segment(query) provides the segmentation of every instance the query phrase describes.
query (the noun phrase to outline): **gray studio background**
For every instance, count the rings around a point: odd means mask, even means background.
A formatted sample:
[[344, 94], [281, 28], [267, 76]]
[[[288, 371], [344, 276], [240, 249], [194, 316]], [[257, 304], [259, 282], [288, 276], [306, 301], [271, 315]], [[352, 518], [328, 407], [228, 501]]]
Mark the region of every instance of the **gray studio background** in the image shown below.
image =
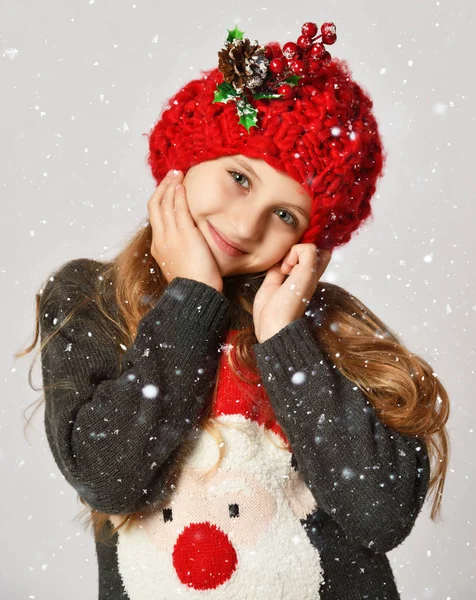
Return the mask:
[[[449, 424], [452, 446], [441, 520], [433, 524], [428, 501], [407, 541], [388, 554], [403, 600], [469, 600], [476, 597], [475, 569], [474, 466], [475, 443], [474, 388], [476, 295], [474, 290], [475, 152], [473, 37], [475, 5], [460, 0], [380, 2], [316, 1], [159, 1], [49, 0], [38, 3], [19, 0], [2, 4], [0, 18], [0, 62], [2, 89], [0, 278], [4, 337], [1, 347], [0, 462], [2, 537], [0, 552], [0, 599], [5, 600], [91, 600], [97, 597], [97, 569], [92, 535], [74, 519], [83, 507], [55, 465], [43, 431], [43, 407], [36, 414], [25, 438], [23, 410], [42, 394], [29, 389], [27, 375], [33, 354], [15, 361], [12, 354], [33, 341], [35, 296], [46, 277], [66, 260], [79, 257], [112, 258], [147, 215], [146, 204], [155, 186], [145, 161], [148, 132], [167, 98], [189, 79], [216, 65], [218, 52], [229, 30], [237, 24], [246, 36], [261, 43], [295, 41], [304, 21], [335, 21], [338, 38], [330, 53], [347, 59], [356, 79], [370, 91], [389, 157], [385, 176], [373, 201], [373, 220], [345, 247], [336, 251], [323, 279], [347, 288], [396, 331], [410, 349], [427, 359], [449, 392], [453, 407]], [[36, 386], [42, 385], [39, 361], [32, 374]]]

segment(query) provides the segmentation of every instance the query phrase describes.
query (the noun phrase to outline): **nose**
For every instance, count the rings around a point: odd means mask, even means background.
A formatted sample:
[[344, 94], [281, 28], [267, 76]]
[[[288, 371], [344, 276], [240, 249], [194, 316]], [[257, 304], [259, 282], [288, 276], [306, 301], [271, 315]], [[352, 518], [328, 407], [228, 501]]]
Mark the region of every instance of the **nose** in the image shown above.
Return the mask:
[[173, 563], [177, 574], [183, 584], [191, 588], [199, 590], [212, 590], [228, 581], [236, 569], [238, 560], [236, 551], [228, 536], [219, 528], [207, 522], [193, 523], [186, 527], [177, 539], [173, 552]]
[[228, 220], [230, 224], [230, 236], [232, 233], [236, 242], [248, 247], [250, 243], [258, 243], [265, 232], [267, 215], [264, 209], [257, 207], [246, 206], [242, 205], [234, 207], [229, 214]]

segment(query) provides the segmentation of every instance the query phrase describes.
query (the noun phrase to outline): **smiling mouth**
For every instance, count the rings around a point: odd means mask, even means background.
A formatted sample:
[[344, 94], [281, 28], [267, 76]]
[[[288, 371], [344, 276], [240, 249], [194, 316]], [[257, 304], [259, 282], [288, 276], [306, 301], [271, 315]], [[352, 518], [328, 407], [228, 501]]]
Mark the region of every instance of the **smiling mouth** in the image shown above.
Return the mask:
[[239, 256], [243, 255], [247, 253], [233, 246], [226, 242], [216, 230], [208, 223], [209, 230], [217, 246], [223, 251], [230, 256]]

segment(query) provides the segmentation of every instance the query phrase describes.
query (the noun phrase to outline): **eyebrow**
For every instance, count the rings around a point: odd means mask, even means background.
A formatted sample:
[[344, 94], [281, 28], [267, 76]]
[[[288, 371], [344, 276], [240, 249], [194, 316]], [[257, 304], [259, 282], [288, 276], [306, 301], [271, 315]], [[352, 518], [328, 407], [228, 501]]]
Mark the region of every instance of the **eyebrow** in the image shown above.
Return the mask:
[[[243, 167], [243, 169], [248, 171], [248, 173], [255, 177], [261, 184], [262, 182], [260, 178], [251, 165], [239, 158], [234, 157], [234, 160]], [[286, 204], [294, 208], [298, 211], [309, 221], [309, 217], [303, 209], [298, 205], [287, 202]]]

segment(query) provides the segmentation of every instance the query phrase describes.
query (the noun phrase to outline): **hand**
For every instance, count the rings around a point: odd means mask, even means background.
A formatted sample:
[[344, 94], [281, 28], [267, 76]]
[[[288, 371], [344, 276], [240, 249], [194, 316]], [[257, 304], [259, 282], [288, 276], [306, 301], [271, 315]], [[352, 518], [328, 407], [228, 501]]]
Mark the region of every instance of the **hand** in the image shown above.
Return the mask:
[[[217, 264], [203, 235], [196, 226], [190, 213], [183, 183], [183, 173], [179, 171], [176, 176], [171, 171], [160, 183], [150, 198], [147, 205], [153, 237], [151, 245], [151, 253], [161, 269], [169, 284], [175, 277], [182, 277], [196, 280], [204, 283], [214, 288], [221, 293], [223, 289], [223, 281]], [[176, 189], [176, 184], [180, 184], [180, 188]]]
[[274, 335], [284, 327], [304, 315], [308, 304], [314, 293], [318, 283], [327, 267], [332, 253], [328, 250], [320, 250], [313, 244], [295, 244], [283, 259], [268, 270], [262, 284], [255, 296], [253, 307], [253, 316], [255, 331], [258, 342], [262, 343]]

